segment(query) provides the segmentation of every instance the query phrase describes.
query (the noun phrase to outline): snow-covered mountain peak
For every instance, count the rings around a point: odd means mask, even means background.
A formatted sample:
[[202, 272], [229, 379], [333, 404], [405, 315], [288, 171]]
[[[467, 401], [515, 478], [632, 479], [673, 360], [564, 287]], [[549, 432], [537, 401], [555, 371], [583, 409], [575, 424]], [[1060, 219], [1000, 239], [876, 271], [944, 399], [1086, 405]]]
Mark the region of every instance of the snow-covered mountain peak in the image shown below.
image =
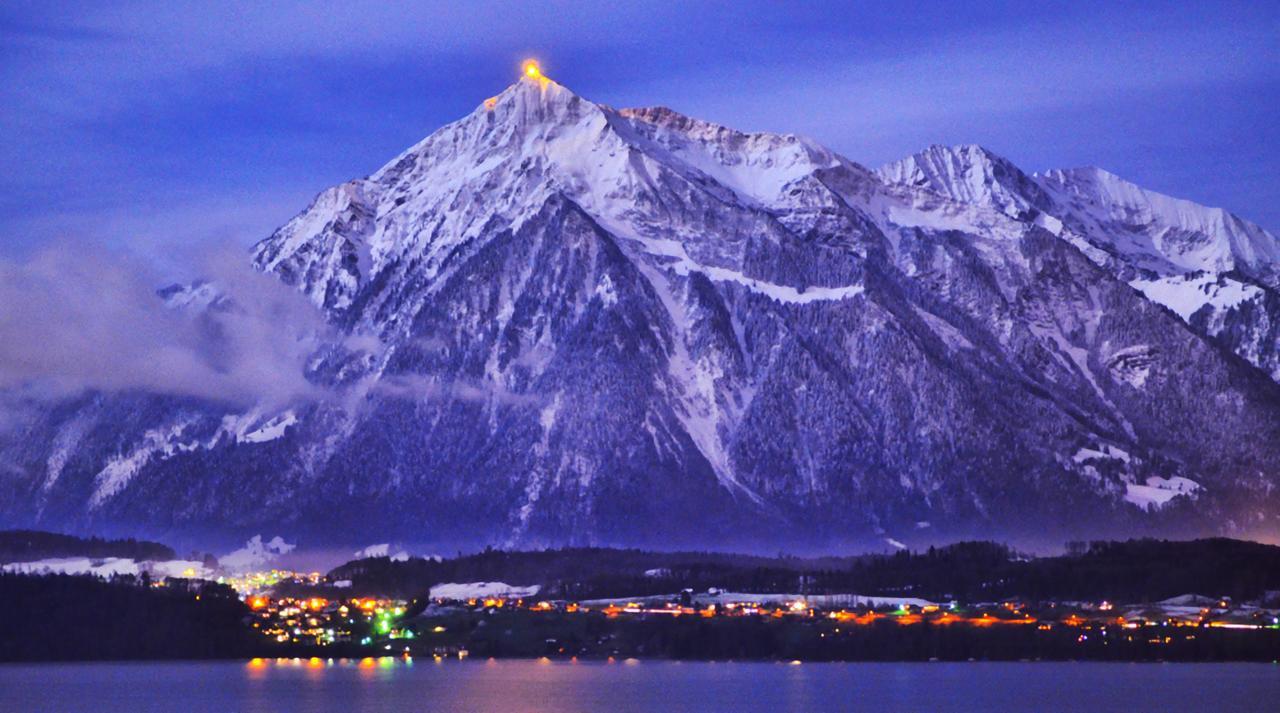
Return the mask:
[[[1139, 259], [1142, 267], [1164, 274], [1179, 274], [1200, 271], [1218, 273], [1236, 270], [1274, 286], [1280, 259], [1280, 241], [1267, 231], [1220, 208], [1209, 207], [1142, 188], [1100, 168], [1086, 167], [1066, 170], [1052, 170], [1036, 176], [1037, 183], [1052, 195], [1060, 217], [1076, 230], [1086, 235], [1114, 235], [1116, 246]], [[1128, 245], [1122, 244], [1125, 237], [1132, 237]]]
[[585, 101], [566, 87], [545, 77], [523, 76], [499, 94], [486, 100], [473, 112], [472, 116], [492, 114], [497, 121], [514, 121], [519, 124], [527, 125], [553, 121], [576, 108], [578, 104]]
[[978, 145], [945, 146], [933, 145], [918, 153], [880, 168], [877, 173], [887, 183], [930, 191], [959, 202], [993, 208], [1017, 218], [1036, 218], [1055, 232], [1065, 235], [1098, 261], [1110, 259], [1088, 247], [1093, 246], [1135, 268], [1159, 275], [1180, 275], [1197, 272], [1221, 273], [1236, 270], [1269, 284], [1275, 284], [1276, 266], [1280, 264], [1280, 244], [1272, 234], [1226, 211], [1149, 191], [1097, 167], [1055, 170], [1029, 176], [1011, 162]]
[[560, 186], [550, 167], [570, 157], [586, 157], [579, 148], [605, 133], [607, 122], [604, 110], [550, 79], [522, 77], [500, 94], [485, 101], [466, 117], [440, 128], [369, 176], [322, 192], [307, 209], [254, 248], [255, 264], [302, 288], [318, 306], [342, 311], [351, 305], [362, 285], [390, 265], [423, 258], [425, 272], [431, 275], [450, 249], [479, 235], [495, 217], [513, 226], [537, 211]]
[[991, 207], [1012, 216], [1023, 216], [1029, 211], [1043, 208], [1048, 200], [1033, 180], [1009, 161], [978, 144], [952, 146], [933, 145], [918, 153], [878, 169], [877, 174], [888, 183], [922, 188], [964, 203]]
[[634, 238], [653, 234], [659, 225], [667, 238], [706, 240], [703, 229], [682, 230], [661, 197], [678, 193], [689, 206], [705, 203], [704, 211], [748, 209], [774, 212], [824, 198], [820, 189], [795, 190], [795, 185], [819, 171], [841, 167], [854, 176], [869, 176], [866, 170], [809, 140], [792, 135], [746, 133], [682, 115], [665, 108], [617, 110], [585, 100], [553, 80], [525, 76], [460, 119], [441, 128], [366, 178], [324, 191], [309, 208], [255, 248], [256, 264], [303, 288], [317, 305], [341, 311], [352, 305], [361, 287], [387, 268], [418, 262], [418, 278], [434, 279], [457, 247], [477, 238], [495, 235], [494, 224], [516, 229], [557, 195], [570, 200], [601, 224]]
[[972, 146], [932, 147], [877, 171], [884, 182], [902, 189], [928, 191], [968, 205], [993, 208], [1017, 219], [1030, 220], [1076, 247], [1094, 262], [1205, 333], [1217, 337], [1233, 351], [1280, 380], [1280, 349], [1275, 314], [1280, 311], [1280, 245], [1273, 234], [1228, 212], [1147, 190], [1097, 167], [1056, 170], [1029, 176], [1012, 164], [981, 147]]

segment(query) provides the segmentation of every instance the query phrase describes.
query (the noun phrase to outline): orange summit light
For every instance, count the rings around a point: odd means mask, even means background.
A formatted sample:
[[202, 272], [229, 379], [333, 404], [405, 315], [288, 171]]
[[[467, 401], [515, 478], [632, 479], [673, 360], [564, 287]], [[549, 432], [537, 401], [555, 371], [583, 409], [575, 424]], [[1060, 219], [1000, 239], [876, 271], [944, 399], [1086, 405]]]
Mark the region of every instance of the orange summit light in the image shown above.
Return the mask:
[[523, 74], [530, 79], [540, 79], [542, 75], [538, 62], [532, 59], [528, 59], [523, 64]]

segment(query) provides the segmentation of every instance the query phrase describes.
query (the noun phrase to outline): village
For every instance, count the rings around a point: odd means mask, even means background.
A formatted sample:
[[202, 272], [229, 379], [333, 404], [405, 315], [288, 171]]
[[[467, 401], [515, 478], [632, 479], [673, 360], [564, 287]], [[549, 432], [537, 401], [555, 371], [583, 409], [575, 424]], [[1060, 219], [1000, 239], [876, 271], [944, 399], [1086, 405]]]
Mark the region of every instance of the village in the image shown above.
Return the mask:
[[[27, 636], [15, 637], [30, 655], [50, 656], [90, 641], [96, 646], [147, 647], [148, 655], [226, 656], [326, 664], [388, 658], [398, 661], [509, 658], [596, 661], [639, 659], [817, 661], [1121, 660], [1158, 661], [1280, 660], [1280, 601], [1267, 548], [1228, 541], [1173, 543], [1137, 541], [1092, 544], [1082, 553], [1030, 559], [991, 543], [964, 543], [926, 552], [823, 560], [591, 549], [509, 552], [491, 549], [454, 558], [410, 557], [381, 546], [327, 572], [301, 570], [276, 562], [249, 568], [214, 568], [197, 561], [46, 557], [6, 566], [2, 582], [27, 611], [55, 612], [64, 597], [111, 599], [115, 616], [68, 627], [56, 636], [41, 631], [33, 619]], [[1241, 566], [1249, 563], [1255, 576], [1240, 577]]]
[[341, 652], [340, 657], [426, 657], [438, 660], [497, 655], [608, 658], [646, 652], [626, 643], [627, 632], [703, 623], [699, 637], [719, 626], [749, 625], [752, 633], [808, 642], [817, 652], [844, 650], [837, 642], [879, 631], [878, 638], [940, 632], [981, 633], [1000, 630], [1017, 633], [987, 638], [1033, 646], [1036, 640], [1052, 641], [1057, 652], [1065, 641], [1090, 654], [1113, 647], [1148, 651], [1196, 646], [1195, 641], [1227, 631], [1265, 635], [1273, 647], [1280, 636], [1280, 609], [1257, 602], [1236, 603], [1227, 598], [1185, 595], [1153, 603], [999, 601], [970, 603], [847, 594], [797, 595], [684, 590], [670, 595], [573, 601], [538, 597], [538, 587], [514, 587], [500, 583], [470, 583], [433, 586], [430, 596], [410, 601], [376, 597], [273, 596], [259, 587], [242, 595], [254, 631], [282, 648], [297, 647], [317, 656], [326, 648]]

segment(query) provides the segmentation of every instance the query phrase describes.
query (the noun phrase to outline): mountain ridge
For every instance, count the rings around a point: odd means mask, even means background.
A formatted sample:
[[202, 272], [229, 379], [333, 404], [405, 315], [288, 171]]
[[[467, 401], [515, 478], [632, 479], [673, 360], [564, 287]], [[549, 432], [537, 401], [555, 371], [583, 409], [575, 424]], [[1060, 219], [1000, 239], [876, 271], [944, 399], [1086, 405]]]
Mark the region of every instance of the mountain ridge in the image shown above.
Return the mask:
[[[734, 131], [662, 108], [616, 110], [589, 102], [546, 78], [523, 79], [362, 178], [330, 189], [250, 252], [254, 265], [305, 295], [345, 336], [317, 351], [307, 377], [330, 396], [284, 409], [249, 409], [158, 395], [97, 394], [44, 411], [21, 440], [1, 444], [3, 521], [86, 528], [132, 522], [148, 532], [242, 533], [272, 526], [314, 541], [389, 539], [434, 544], [647, 544], [823, 550], [996, 534], [1019, 543], [1125, 534], [1276, 534], [1275, 464], [1280, 458], [1280, 386], [1266, 374], [1269, 312], [1227, 307], [1212, 328], [1202, 307], [1185, 316], [1136, 280], [1204, 280], [1199, 273], [1158, 274], [1115, 247], [1133, 231], [1061, 209], [1064, 194], [986, 150], [931, 148], [928, 160], [875, 173], [799, 136]], [[1212, 277], [1225, 286], [1258, 284], [1227, 270]]]
[[1142, 188], [1096, 166], [1028, 175], [989, 150], [975, 145], [948, 147], [935, 145], [916, 155], [884, 166], [877, 173], [887, 181], [936, 191], [954, 199], [1038, 220], [1156, 303], [1166, 306], [1194, 328], [1280, 380], [1280, 329], [1280, 267], [1280, 241], [1264, 229], [1220, 208], [1210, 208]]

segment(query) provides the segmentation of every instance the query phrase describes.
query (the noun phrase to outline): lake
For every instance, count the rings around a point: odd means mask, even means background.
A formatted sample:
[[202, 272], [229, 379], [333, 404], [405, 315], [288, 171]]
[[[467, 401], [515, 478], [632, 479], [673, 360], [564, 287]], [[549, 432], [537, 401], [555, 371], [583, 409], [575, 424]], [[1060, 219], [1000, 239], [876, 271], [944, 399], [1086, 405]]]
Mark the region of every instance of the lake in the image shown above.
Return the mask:
[[163, 711], [202, 712], [491, 711], [876, 711], [1276, 711], [1280, 705], [1280, 665], [1266, 664], [984, 663], [828, 663], [595, 662], [406, 660], [389, 658], [358, 661], [258, 660], [248, 662], [113, 663], [0, 665], [0, 711]]

